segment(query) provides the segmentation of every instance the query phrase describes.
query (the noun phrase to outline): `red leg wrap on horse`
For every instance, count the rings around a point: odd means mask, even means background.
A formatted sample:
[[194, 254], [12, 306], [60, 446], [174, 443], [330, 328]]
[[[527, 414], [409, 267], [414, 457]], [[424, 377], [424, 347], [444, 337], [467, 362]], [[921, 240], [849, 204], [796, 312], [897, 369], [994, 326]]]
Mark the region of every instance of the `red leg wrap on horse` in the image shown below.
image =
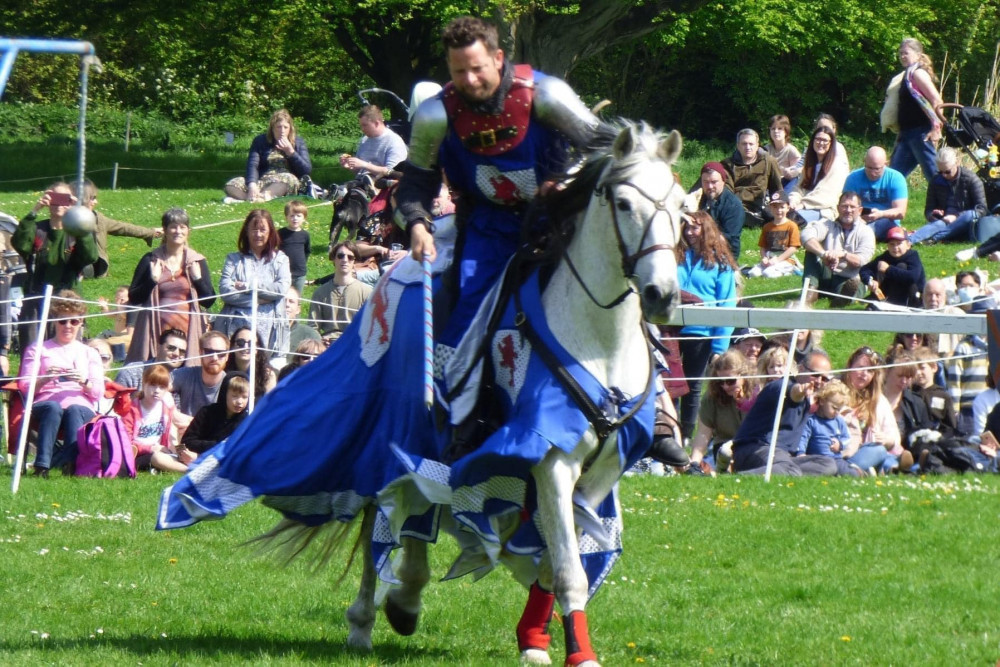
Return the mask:
[[548, 650], [551, 638], [548, 630], [548, 626], [553, 614], [554, 602], [554, 593], [543, 590], [536, 582], [530, 587], [528, 600], [517, 627], [517, 635], [519, 651], [530, 649]]
[[585, 611], [573, 611], [564, 617], [564, 623], [566, 647], [566, 665], [573, 666], [578, 665], [586, 661], [597, 661], [596, 655], [591, 648]]

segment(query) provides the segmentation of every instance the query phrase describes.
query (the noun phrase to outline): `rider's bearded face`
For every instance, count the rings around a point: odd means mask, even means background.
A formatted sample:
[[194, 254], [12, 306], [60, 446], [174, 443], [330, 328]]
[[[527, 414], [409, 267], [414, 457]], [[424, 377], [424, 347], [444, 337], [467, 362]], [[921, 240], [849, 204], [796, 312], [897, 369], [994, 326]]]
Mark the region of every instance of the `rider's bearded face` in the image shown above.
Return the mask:
[[503, 61], [503, 52], [500, 48], [491, 54], [481, 40], [474, 43], [464, 48], [452, 48], [448, 50], [448, 66], [452, 81], [459, 93], [469, 101], [480, 102], [488, 100], [500, 86]]

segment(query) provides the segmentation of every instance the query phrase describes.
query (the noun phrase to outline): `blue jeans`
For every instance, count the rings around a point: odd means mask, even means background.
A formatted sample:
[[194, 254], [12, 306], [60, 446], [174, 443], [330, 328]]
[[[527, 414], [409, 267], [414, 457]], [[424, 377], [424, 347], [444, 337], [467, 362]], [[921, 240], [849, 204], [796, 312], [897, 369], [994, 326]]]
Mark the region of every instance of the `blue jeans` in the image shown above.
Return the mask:
[[[712, 353], [713, 340], [707, 337], [697, 337], [693, 336], [688, 340], [683, 339], [678, 342], [683, 371], [686, 378], [700, 378], [705, 376]], [[679, 412], [682, 437], [688, 438], [693, 435], [697, 421], [703, 384], [702, 380], [687, 379], [689, 392], [679, 399]], [[682, 332], [681, 337], [690, 335]]]
[[[37, 451], [34, 463], [35, 468], [52, 468], [54, 460], [57, 467], [69, 462], [75, 462], [78, 451], [77, 435], [79, 428], [95, 416], [92, 409], [79, 405], [73, 405], [63, 409], [57, 401], [42, 401], [34, 404], [32, 409], [38, 432]], [[56, 437], [62, 427], [64, 444], [57, 456], [53, 453]]]
[[898, 135], [889, 166], [907, 176], [919, 165], [928, 183], [939, 172], [935, 163], [936, 155], [936, 150], [933, 143], [923, 139], [933, 129], [928, 125], [903, 131]]
[[[988, 215], [979, 218], [973, 226], [973, 236], [975, 241], [979, 244], [983, 244], [993, 238], [1000, 234], [1000, 215]], [[979, 256], [987, 255], [998, 248], [994, 248], [986, 252]], [[997, 240], [1000, 241], [1000, 236]]]
[[807, 222], [812, 222], [820, 220], [822, 217], [821, 211], [816, 209], [798, 209], [797, 212], [801, 218]]
[[783, 190], [786, 194], [790, 195], [794, 191], [800, 180], [799, 176], [789, 179], [782, 179]]
[[846, 460], [850, 463], [856, 465], [866, 471], [870, 468], [880, 469], [888, 454], [886, 449], [881, 443], [864, 443], [854, 455]]
[[868, 227], [873, 230], [876, 240], [880, 242], [886, 241], [888, 231], [892, 228], [901, 225], [900, 221], [886, 218], [880, 218], [868, 224]]
[[914, 244], [928, 240], [939, 241], [960, 239], [968, 240], [972, 238], [973, 224], [976, 219], [977, 213], [973, 210], [967, 210], [960, 213], [952, 223], [948, 224], [941, 220], [936, 220], [928, 223], [910, 235], [910, 241]]

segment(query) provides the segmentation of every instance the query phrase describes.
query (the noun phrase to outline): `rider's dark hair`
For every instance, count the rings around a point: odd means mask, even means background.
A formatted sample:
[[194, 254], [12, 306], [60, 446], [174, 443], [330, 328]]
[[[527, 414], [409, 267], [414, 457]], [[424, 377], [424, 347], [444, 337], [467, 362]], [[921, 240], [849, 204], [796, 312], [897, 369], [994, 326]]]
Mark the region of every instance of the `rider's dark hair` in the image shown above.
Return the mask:
[[493, 54], [499, 47], [497, 28], [479, 18], [466, 16], [454, 19], [446, 26], [442, 34], [442, 42], [446, 50], [453, 48], [464, 48], [472, 45], [478, 41], [482, 41], [488, 52]]

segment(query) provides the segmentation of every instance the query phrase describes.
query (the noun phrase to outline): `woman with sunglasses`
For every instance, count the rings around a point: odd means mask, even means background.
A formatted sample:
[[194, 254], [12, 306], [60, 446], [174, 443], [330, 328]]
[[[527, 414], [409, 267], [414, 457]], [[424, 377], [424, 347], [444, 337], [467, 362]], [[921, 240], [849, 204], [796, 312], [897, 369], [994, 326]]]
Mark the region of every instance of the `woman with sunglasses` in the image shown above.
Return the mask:
[[[696, 434], [691, 443], [691, 462], [697, 466], [711, 453], [710, 459], [714, 462], [719, 447], [732, 440], [751, 405], [756, 394], [755, 386], [746, 375], [750, 375], [750, 365], [744, 356], [737, 349], [731, 349], [718, 356], [710, 365], [707, 389], [701, 401]], [[726, 471], [717, 467], [720, 473]]]
[[[682, 290], [691, 294], [707, 305], [735, 307], [736, 303], [736, 271], [738, 267], [716, 223], [706, 211], [696, 211], [684, 222], [682, 235], [675, 250], [678, 269], [678, 281]], [[682, 366], [690, 391], [679, 400], [682, 438], [691, 438], [696, 423], [701, 394], [701, 380], [712, 358], [726, 351], [733, 328], [690, 325], [680, 329], [679, 344]]]
[[[140, 259], [128, 290], [128, 303], [143, 308], [138, 312], [125, 363], [145, 363], [156, 355], [161, 335], [168, 330], [185, 332], [188, 350], [196, 350], [201, 336], [208, 328], [202, 313], [214, 304], [216, 295], [206, 258], [188, 246], [190, 220], [186, 210], [172, 207], [162, 215], [163, 240], [160, 246]], [[192, 366], [200, 365], [195, 354], [185, 363]]]
[[[251, 359], [251, 343], [254, 332], [248, 327], [241, 327], [230, 336], [230, 354], [224, 369], [228, 372], [238, 372], [246, 374], [249, 378]], [[255, 364], [255, 400], [259, 401], [267, 391], [273, 389], [277, 382], [277, 373], [273, 370], [268, 362], [268, 356], [261, 348], [260, 341], [258, 337]]]
[[[55, 328], [54, 336], [44, 341], [28, 345], [23, 355], [19, 372], [18, 389], [24, 394], [28, 393], [31, 375], [37, 365], [38, 377], [34, 403], [31, 414], [38, 433], [33, 475], [47, 478], [51, 467], [62, 466], [65, 473], [72, 474], [77, 456], [77, 434], [80, 427], [94, 417], [98, 399], [104, 394], [103, 367], [97, 351], [78, 340], [86, 308], [79, 295], [71, 290], [62, 290], [51, 300], [50, 319]], [[63, 435], [63, 445], [58, 452], [54, 452], [57, 435], [61, 428]]]
[[[283, 300], [292, 283], [289, 258], [279, 249], [280, 241], [271, 213], [263, 209], [254, 209], [249, 212], [239, 232], [237, 244], [238, 252], [229, 253], [226, 257], [219, 285], [220, 297], [225, 304], [213, 324], [213, 328], [231, 337], [240, 327], [253, 327], [262, 342], [262, 348], [269, 357], [286, 354], [288, 350], [289, 328]], [[250, 318], [253, 308], [253, 285], [257, 286], [257, 304], [256, 321], [251, 323]]]
[[890, 456], [899, 457], [902, 453], [900, 433], [892, 407], [882, 392], [884, 375], [881, 356], [869, 347], [865, 346], [857, 349], [850, 355], [845, 376], [845, 382], [851, 390], [850, 410], [844, 415], [851, 435], [850, 443], [844, 453], [844, 458], [861, 469], [868, 472], [880, 470]]

